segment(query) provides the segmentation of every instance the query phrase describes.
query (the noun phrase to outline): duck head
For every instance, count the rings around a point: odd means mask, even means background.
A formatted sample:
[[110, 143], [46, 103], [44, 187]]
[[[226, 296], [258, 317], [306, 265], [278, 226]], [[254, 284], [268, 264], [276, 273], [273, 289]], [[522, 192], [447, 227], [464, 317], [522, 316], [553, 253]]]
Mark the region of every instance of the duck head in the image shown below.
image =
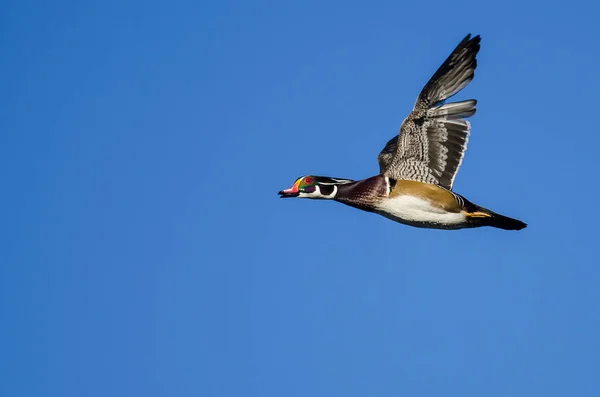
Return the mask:
[[308, 175], [298, 178], [290, 188], [278, 192], [281, 198], [297, 197], [301, 198], [324, 199], [334, 199], [338, 191], [338, 186], [344, 184], [350, 183], [355, 181], [347, 179]]

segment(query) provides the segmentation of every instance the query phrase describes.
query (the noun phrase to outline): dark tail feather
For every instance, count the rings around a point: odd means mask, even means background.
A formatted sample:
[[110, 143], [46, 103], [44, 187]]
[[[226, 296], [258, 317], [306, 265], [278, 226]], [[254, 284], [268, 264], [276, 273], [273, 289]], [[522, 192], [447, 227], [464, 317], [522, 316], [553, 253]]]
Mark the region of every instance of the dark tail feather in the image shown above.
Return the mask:
[[490, 211], [491, 218], [489, 218], [489, 224], [487, 225], [494, 227], [506, 230], [520, 230], [528, 226], [527, 224], [519, 220], [498, 214], [494, 213]]
[[520, 230], [528, 226], [527, 224], [519, 220], [502, 215], [499, 214], [474, 204], [463, 198], [465, 205], [466, 215], [470, 222], [475, 226], [489, 226], [507, 230]]

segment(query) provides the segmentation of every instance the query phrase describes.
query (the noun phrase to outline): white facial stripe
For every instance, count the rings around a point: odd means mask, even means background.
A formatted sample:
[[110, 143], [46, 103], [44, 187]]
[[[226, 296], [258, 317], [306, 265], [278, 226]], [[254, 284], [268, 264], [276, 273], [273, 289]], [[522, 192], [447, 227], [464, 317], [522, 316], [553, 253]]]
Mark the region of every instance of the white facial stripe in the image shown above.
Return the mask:
[[[335, 186], [334, 184], [332, 193], [328, 195], [322, 195], [322, 197], [330, 199], [334, 198], [336, 196], [338, 188], [336, 185]], [[321, 193], [319, 188], [318, 190], [319, 192], [320, 193]], [[318, 186], [316, 187], [318, 188]]]
[[319, 182], [320, 184], [325, 185], [332, 185], [341, 184], [345, 184], [353, 182], [352, 180], [343, 179], [329, 178], [331, 179], [335, 182]]
[[315, 187], [315, 191], [311, 193], [300, 192], [298, 197], [304, 198], [321, 199], [331, 199], [335, 198], [336, 194], [337, 194], [338, 188], [337, 186], [334, 186], [331, 194], [327, 195], [322, 194], [319, 186], [317, 184]]
[[330, 198], [335, 198], [335, 195], [336, 197], [338, 191], [338, 187], [336, 186], [334, 186], [334, 189], [331, 195], [330, 194]]

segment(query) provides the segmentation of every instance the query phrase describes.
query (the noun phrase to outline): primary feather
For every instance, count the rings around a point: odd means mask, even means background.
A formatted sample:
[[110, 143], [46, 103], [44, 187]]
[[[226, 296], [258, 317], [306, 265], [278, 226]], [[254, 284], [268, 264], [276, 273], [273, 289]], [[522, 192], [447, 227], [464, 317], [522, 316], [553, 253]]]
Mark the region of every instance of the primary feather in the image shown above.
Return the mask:
[[439, 185], [451, 190], [456, 173], [459, 168], [467, 146], [470, 124], [464, 119], [473, 115], [476, 110], [476, 101], [472, 99], [453, 103], [444, 103], [444, 101], [461, 90], [473, 79], [476, 66], [476, 56], [480, 47], [480, 37], [467, 35], [435, 73], [422, 90], [411, 113], [402, 123], [399, 134], [389, 141], [381, 152], [378, 158], [381, 174], [394, 179], [410, 180]]

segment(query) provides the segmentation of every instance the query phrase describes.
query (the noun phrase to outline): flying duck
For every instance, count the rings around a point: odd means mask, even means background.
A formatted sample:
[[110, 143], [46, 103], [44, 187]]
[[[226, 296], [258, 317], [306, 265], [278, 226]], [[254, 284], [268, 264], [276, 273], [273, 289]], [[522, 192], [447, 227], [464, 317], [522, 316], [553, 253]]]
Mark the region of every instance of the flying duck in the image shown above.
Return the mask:
[[469, 34], [462, 40], [421, 91], [411, 112], [401, 125], [399, 134], [388, 141], [378, 157], [380, 171], [378, 175], [359, 181], [347, 179], [308, 175], [298, 178], [291, 187], [277, 193], [283, 198], [293, 197], [319, 199], [331, 199], [362, 210], [379, 214], [394, 221], [415, 227], [441, 229], [456, 229], [489, 226], [507, 230], [521, 230], [527, 226], [524, 222], [504, 216], [472, 203], [462, 196], [452, 191], [452, 185], [465, 153], [471, 125], [465, 119], [476, 113], [476, 100], [472, 99], [456, 102], [444, 103], [447, 99], [459, 92], [472, 81], [477, 64], [476, 56], [480, 48], [480, 36], [473, 37]]

